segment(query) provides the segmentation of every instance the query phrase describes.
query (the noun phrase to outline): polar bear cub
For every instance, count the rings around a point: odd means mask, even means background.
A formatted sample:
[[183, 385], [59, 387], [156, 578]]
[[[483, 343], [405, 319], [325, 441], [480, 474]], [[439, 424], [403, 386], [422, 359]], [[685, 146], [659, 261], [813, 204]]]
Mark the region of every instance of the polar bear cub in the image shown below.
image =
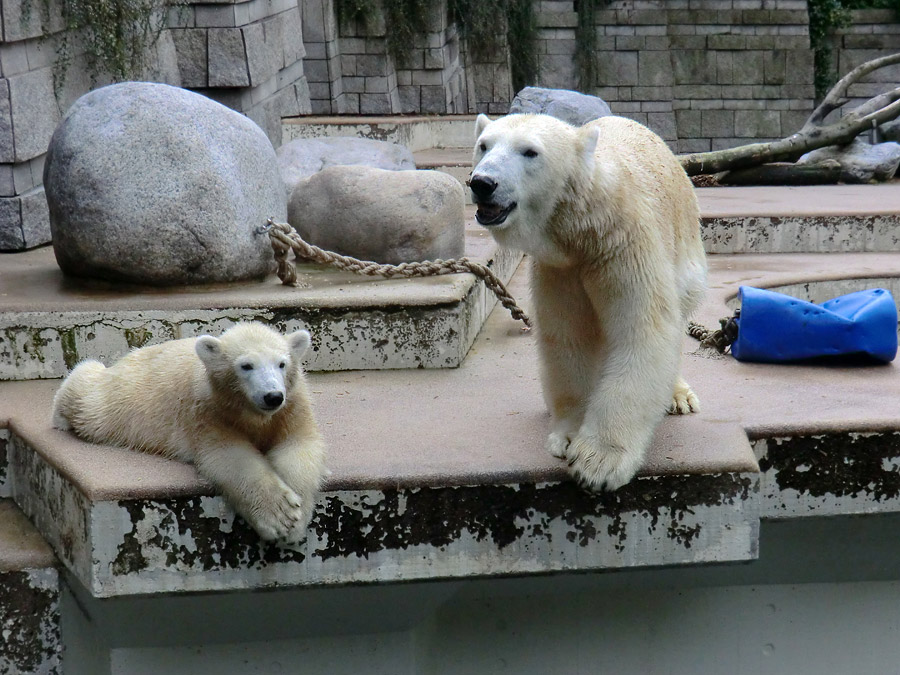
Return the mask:
[[698, 410], [698, 399], [679, 375], [680, 352], [688, 315], [698, 306], [705, 289], [707, 267], [699, 227], [699, 210], [691, 182], [665, 143], [646, 127], [624, 118], [609, 115], [577, 128], [549, 116], [523, 114], [492, 121], [482, 114], [478, 118], [470, 188], [477, 207], [476, 218], [501, 245], [522, 250], [532, 257], [532, 282], [543, 393], [552, 418], [547, 447], [551, 454], [567, 459], [576, 478], [591, 489], [615, 489], [631, 480], [640, 467], [655, 430], [666, 412], [685, 413]]
[[83, 361], [69, 374], [53, 400], [53, 425], [91, 442], [118, 445], [195, 463], [198, 472], [224, 493], [231, 506], [265, 539], [294, 543], [303, 539], [324, 473], [324, 445], [312, 414], [301, 358], [311, 344], [309, 332], [299, 331], [283, 336], [260, 323], [237, 324], [218, 338], [210, 336], [175, 340], [133, 351], [108, 368], [96, 361]]

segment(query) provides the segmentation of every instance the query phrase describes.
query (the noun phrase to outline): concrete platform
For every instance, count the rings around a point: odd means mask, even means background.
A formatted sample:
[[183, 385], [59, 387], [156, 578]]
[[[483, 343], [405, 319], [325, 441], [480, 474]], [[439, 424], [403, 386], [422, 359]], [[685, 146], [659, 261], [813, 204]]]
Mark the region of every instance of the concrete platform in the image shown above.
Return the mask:
[[0, 642], [0, 673], [38, 673], [47, 674], [60, 672], [60, 657], [61, 651], [59, 601], [60, 597], [59, 578], [54, 553], [17, 506], [9, 499], [0, 499], [0, 628], [3, 638]]
[[[314, 335], [309, 370], [327, 370], [455, 367], [461, 363], [497, 298], [472, 274], [456, 274], [430, 278], [387, 280], [360, 276], [317, 265], [299, 264], [300, 287], [285, 287], [274, 276], [263, 282], [164, 289], [80, 281], [62, 277], [50, 247], [0, 257], [0, 381], [61, 377], [80, 360], [92, 357], [108, 363], [137, 346], [210, 332], [219, 333], [237, 321], [256, 320], [272, 323], [284, 332], [306, 328]], [[466, 233], [466, 255], [487, 265], [504, 281], [509, 279], [522, 254], [499, 249], [485, 230], [475, 225], [471, 208]]]
[[[9, 470], [13, 494], [77, 578], [97, 597], [168, 592], [375, 582], [750, 560], [756, 556], [760, 518], [900, 511], [899, 450], [895, 440], [900, 424], [894, 403], [900, 395], [900, 378], [894, 365], [859, 368], [784, 367], [746, 364], [702, 350], [686, 337], [683, 370], [704, 404], [701, 414], [664, 420], [639, 480], [614, 495], [590, 495], [568, 482], [564, 464], [542, 450], [548, 420], [541, 397], [533, 341], [503, 310], [496, 310], [459, 369], [312, 374], [311, 379], [318, 419], [328, 441], [331, 476], [316, 513], [308, 543], [293, 551], [263, 545], [187, 465], [117, 449], [89, 445], [49, 427], [49, 404], [56, 382], [27, 382], [0, 384], [0, 416], [10, 429]], [[767, 287], [827, 283], [835, 277], [885, 279], [896, 273], [896, 254], [713, 256], [710, 296], [700, 315], [707, 322], [730, 313], [726, 304], [743, 282]], [[521, 269], [513, 281], [514, 292], [525, 297], [526, 271]]]
[[[317, 416], [328, 443], [332, 474], [314, 517], [308, 542], [292, 550], [264, 545], [189, 466], [119, 449], [89, 445], [49, 427], [49, 403], [58, 382], [11, 382], [0, 385], [0, 441], [8, 441], [5, 456], [0, 452], [0, 494], [10, 494], [46, 537], [63, 564], [95, 597], [512, 575], [742, 561], [756, 558], [760, 520], [900, 512], [897, 398], [900, 386], [896, 365], [858, 368], [748, 365], [701, 349], [685, 337], [684, 371], [704, 404], [701, 414], [664, 420], [639, 479], [613, 495], [591, 495], [573, 486], [563, 464], [542, 450], [548, 421], [541, 396], [532, 337], [501, 308], [493, 312], [459, 368], [311, 373]], [[888, 286], [900, 297], [898, 253], [712, 255], [710, 293], [697, 318], [708, 325], [729, 314], [740, 283], [776, 288], [814, 300], [871, 286]], [[21, 275], [3, 275], [4, 302], [46, 318], [61, 295], [102, 315], [106, 304], [86, 292], [39, 281], [47, 266], [21, 264]], [[184, 303], [228, 308], [232, 295], [207, 289], [174, 298], [121, 290], [117, 302], [168, 317]], [[862, 186], [845, 194], [849, 212], [868, 218], [862, 200], [895, 198], [894, 186]], [[510, 289], [527, 306], [527, 271], [520, 268]], [[800, 193], [782, 193], [772, 217], [782, 217]], [[733, 195], [748, 208], [771, 192], [741, 191]], [[348, 282], [358, 288], [387, 282]]]

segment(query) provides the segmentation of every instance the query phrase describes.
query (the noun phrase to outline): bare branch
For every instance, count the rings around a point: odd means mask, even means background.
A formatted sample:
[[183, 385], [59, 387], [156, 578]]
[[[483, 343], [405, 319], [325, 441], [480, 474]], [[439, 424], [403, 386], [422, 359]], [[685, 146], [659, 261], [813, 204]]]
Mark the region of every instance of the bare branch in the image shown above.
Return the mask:
[[900, 63], [900, 52], [875, 59], [862, 64], [851, 71], [840, 80], [829, 92], [825, 98], [810, 116], [800, 131], [806, 131], [812, 127], [819, 126], [827, 115], [848, 102], [847, 92], [850, 86], [863, 77], [874, 71], [889, 65]]
[[765, 163], [791, 161], [812, 150], [832, 145], [846, 145], [861, 133], [871, 128], [873, 124], [881, 125], [900, 116], [900, 86], [872, 98], [829, 125], [820, 125], [821, 120], [846, 101], [846, 92], [854, 82], [877, 69], [900, 62], [900, 52], [870, 61], [857, 67], [838, 82], [800, 131], [786, 138], [769, 142], [751, 144], [723, 150], [679, 156], [679, 159], [688, 175], [717, 173], [722, 171], [743, 169]]

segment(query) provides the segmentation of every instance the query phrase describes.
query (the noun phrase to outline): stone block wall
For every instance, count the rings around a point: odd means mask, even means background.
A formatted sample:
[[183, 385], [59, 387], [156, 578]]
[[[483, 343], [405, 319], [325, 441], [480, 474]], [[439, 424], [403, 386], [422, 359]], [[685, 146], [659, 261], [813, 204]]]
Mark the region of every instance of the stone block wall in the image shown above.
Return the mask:
[[[851, 25], [837, 33], [834, 48], [834, 60], [838, 75], [842, 77], [854, 68], [869, 60], [900, 51], [900, 26], [898, 13], [892, 10], [857, 10], [852, 13]], [[900, 65], [894, 65], [875, 71], [850, 87], [848, 93], [851, 99], [842, 109], [846, 110], [851, 109], [872, 97], [900, 86]]]
[[387, 51], [385, 17], [379, 12], [370, 22], [350, 21], [338, 26], [336, 21], [333, 0], [306, 0], [305, 5], [304, 39], [309, 55], [306, 61], [313, 112], [317, 114], [347, 114], [380, 115], [403, 113], [443, 114], [467, 112], [466, 81], [460, 53], [460, 41], [456, 26], [448, 22], [446, 1], [437, 3], [430, 13], [426, 34], [417, 37], [399, 62]]
[[[588, 91], [605, 99], [614, 112], [649, 125], [679, 152], [708, 151], [755, 140], [775, 138], [797, 129], [813, 106], [813, 58], [809, 46], [806, 0], [617, 0], [596, 14], [598, 79]], [[552, 87], [575, 87], [576, 75], [572, 60], [577, 19], [573, 2], [567, 0], [542, 0], [538, 16], [542, 39], [540, 85]]]
[[182, 86], [202, 93], [246, 115], [262, 128], [276, 147], [281, 144], [281, 117], [311, 113], [309, 86], [304, 71], [305, 52], [302, 30], [301, 10], [296, 0], [250, 0], [243, 2], [196, 3], [170, 11], [169, 33], [175, 45]]

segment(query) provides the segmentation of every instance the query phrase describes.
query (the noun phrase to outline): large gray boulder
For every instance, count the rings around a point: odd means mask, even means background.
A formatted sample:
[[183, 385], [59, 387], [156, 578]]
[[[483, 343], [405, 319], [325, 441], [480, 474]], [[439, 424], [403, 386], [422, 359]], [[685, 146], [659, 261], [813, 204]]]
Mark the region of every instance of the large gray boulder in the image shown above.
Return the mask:
[[336, 166], [324, 169], [299, 182], [292, 193], [288, 208], [288, 221], [306, 241], [322, 248], [365, 260], [394, 264], [440, 258], [454, 258], [462, 255], [464, 248], [464, 193], [461, 184], [453, 177], [437, 171], [393, 171], [361, 166]]
[[354, 137], [329, 137], [327, 138], [297, 139], [280, 146], [276, 152], [278, 163], [288, 196], [299, 181], [330, 166], [351, 165], [367, 166], [389, 170], [415, 170], [416, 166], [412, 153], [407, 147], [390, 142]]
[[812, 164], [827, 160], [835, 160], [841, 164], [841, 181], [845, 183], [868, 183], [874, 181], [885, 181], [893, 178], [900, 164], [900, 144], [893, 142], [887, 142], [871, 145], [861, 138], [857, 138], [847, 146], [831, 146], [815, 150], [805, 154], [798, 160], [796, 164]]
[[84, 95], [74, 104], [53, 135], [45, 162], [44, 177], [55, 254], [62, 271], [73, 276], [158, 285], [174, 285], [233, 281], [265, 277], [275, 266], [268, 237], [258, 231], [268, 217], [286, 218], [286, 200], [273, 147], [263, 131], [246, 117], [199, 94], [162, 84], [131, 82], [107, 86]]
[[546, 114], [557, 118], [576, 126], [580, 126], [595, 119], [613, 114], [608, 105], [600, 98], [569, 90], [526, 87], [516, 95], [510, 106], [509, 113]]

